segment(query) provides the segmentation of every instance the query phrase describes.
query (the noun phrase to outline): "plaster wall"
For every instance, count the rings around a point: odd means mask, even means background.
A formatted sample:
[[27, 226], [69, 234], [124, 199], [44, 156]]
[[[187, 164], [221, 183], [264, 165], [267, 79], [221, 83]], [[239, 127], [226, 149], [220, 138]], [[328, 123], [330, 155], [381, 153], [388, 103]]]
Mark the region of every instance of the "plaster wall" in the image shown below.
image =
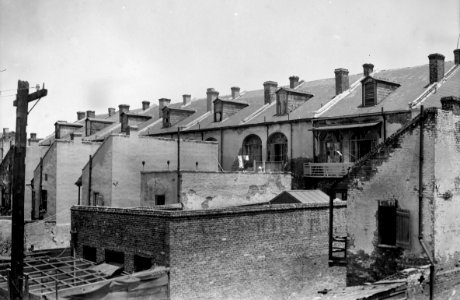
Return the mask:
[[434, 195], [435, 211], [434, 221], [435, 239], [435, 257], [439, 266], [445, 269], [454, 267], [460, 259], [460, 220], [459, 216], [460, 206], [460, 115], [455, 115], [450, 111], [445, 111], [439, 110], [437, 115], [436, 138], [434, 143], [435, 151]]

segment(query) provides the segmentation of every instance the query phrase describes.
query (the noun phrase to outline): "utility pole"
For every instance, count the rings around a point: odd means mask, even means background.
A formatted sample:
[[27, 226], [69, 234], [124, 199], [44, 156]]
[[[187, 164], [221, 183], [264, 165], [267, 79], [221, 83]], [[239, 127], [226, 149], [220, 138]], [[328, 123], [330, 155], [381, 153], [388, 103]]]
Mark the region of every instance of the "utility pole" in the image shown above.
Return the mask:
[[11, 270], [9, 278], [10, 299], [23, 299], [23, 287], [24, 239], [24, 207], [25, 173], [25, 160], [27, 137], [26, 131], [28, 111], [28, 103], [32, 101], [37, 100], [47, 95], [47, 89], [38, 90], [29, 95], [29, 82], [18, 80], [18, 87], [17, 96], [14, 104], [17, 108], [16, 128], [14, 153], [13, 172], [13, 192], [12, 215], [12, 227]]

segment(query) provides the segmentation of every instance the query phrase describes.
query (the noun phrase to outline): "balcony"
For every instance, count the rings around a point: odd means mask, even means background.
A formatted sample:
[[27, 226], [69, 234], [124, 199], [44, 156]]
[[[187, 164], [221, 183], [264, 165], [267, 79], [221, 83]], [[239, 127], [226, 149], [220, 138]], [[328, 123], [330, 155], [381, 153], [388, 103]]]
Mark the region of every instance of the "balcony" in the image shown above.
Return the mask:
[[284, 164], [286, 164], [282, 161], [253, 161], [253, 163], [249, 166], [248, 166], [247, 170], [251, 170], [255, 172], [268, 172], [266, 173], [275, 172], [283, 172], [284, 170]]
[[327, 178], [340, 178], [347, 175], [349, 168], [354, 164], [350, 163], [304, 163], [304, 177]]

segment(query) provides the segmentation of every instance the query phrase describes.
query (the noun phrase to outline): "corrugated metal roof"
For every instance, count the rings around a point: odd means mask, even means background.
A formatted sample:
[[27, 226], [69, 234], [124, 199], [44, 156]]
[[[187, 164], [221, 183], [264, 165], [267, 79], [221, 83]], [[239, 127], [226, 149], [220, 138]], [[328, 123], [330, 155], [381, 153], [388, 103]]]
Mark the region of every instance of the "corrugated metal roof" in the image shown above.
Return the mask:
[[329, 203], [329, 196], [320, 190], [293, 190], [289, 191], [284, 191], [287, 193], [298, 200], [303, 203]]

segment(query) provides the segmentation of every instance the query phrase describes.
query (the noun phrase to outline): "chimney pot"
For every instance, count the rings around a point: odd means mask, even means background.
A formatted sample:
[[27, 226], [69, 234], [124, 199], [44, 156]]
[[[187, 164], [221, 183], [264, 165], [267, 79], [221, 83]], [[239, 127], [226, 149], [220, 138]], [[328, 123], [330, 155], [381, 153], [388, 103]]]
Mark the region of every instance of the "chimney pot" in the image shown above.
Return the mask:
[[455, 65], [460, 65], [460, 49], [456, 49], [453, 51], [454, 55], [454, 61]]
[[374, 65], [370, 63], [366, 63], [364, 64], [363, 65], [363, 73], [364, 77], [366, 77], [370, 75], [372, 72], [373, 74], [374, 69]]
[[267, 81], [263, 83], [264, 89], [264, 104], [269, 104], [275, 101], [276, 99], [276, 92], [278, 85], [278, 83], [273, 81]]
[[348, 76], [349, 72], [347, 69], [343, 68], [339, 68], [334, 70], [335, 75], [336, 95], [338, 95], [345, 91], [349, 89], [349, 78]]
[[77, 120], [81, 120], [85, 118], [85, 112], [81, 111], [78, 111], [77, 114]]
[[207, 111], [212, 111], [213, 107], [213, 101], [218, 98], [219, 92], [217, 91], [213, 88], [208, 88], [207, 91]]
[[184, 94], [183, 96], [182, 94], [183, 100], [183, 106], [189, 105], [191, 102], [191, 95], [189, 94]]
[[3, 135], [5, 135], [9, 133], [9, 128], [3, 128]]
[[290, 88], [294, 88], [298, 86], [299, 84], [299, 77], [297, 76], [292, 76], [290, 77], [289, 78], [290, 84]]
[[165, 98], [161, 98], [157, 101], [159, 101], [159, 118], [162, 118], [163, 116], [163, 108], [169, 105], [171, 101], [170, 99]]
[[450, 96], [448, 97], [442, 97], [441, 100], [442, 110], [445, 110], [452, 111], [454, 115], [460, 115], [460, 97]]
[[88, 110], [86, 113], [87, 118], [95, 118], [95, 111]]
[[231, 87], [231, 91], [232, 99], [238, 98], [240, 95], [240, 88], [238, 87]]
[[115, 108], [108, 108], [108, 115], [109, 117], [114, 115], [115, 113]]
[[441, 81], [444, 76], [444, 59], [445, 59], [444, 55], [437, 53], [433, 53], [435, 54], [431, 54], [428, 56], [429, 60], [429, 74], [430, 84]]
[[142, 101], [142, 108], [143, 110], [147, 110], [150, 106], [150, 101]]
[[124, 113], [128, 113], [129, 111], [130, 106], [126, 104], [120, 104], [119, 107], [119, 119], [121, 124], [122, 120], [122, 114]]
[[32, 140], [36, 140], [37, 136], [37, 134], [35, 133], [30, 133], [30, 139]]

